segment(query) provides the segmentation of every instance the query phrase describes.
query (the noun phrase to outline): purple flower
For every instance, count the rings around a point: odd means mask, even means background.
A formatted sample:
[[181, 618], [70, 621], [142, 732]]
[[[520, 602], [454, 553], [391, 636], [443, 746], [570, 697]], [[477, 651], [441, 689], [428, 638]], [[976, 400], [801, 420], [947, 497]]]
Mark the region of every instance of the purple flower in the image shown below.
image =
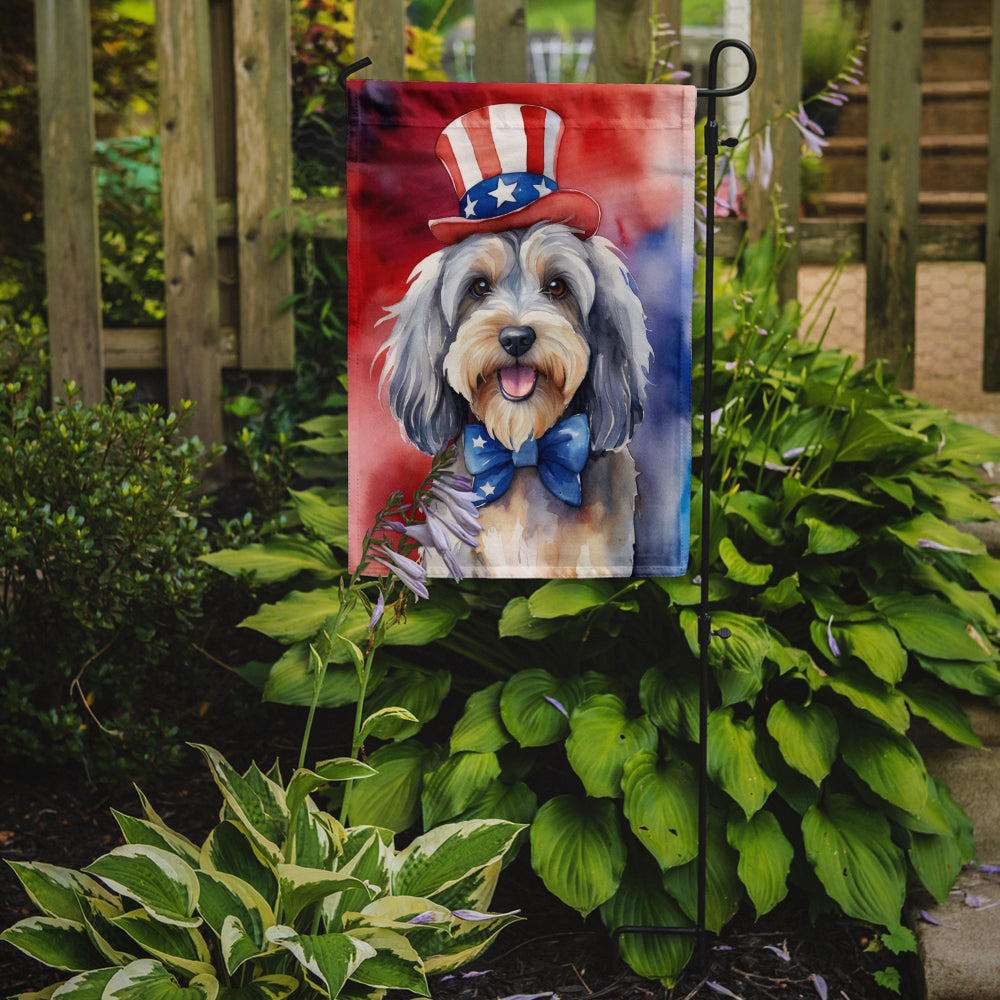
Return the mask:
[[562, 714], [568, 718], [569, 714], [566, 709], [558, 700], [551, 696], [545, 695], [543, 699], [552, 705]]
[[705, 984], [707, 987], [715, 992], [727, 997], [734, 998], [734, 1000], [741, 1000], [743, 999], [724, 986], [716, 982], [708, 981]]
[[758, 137], [758, 143], [752, 144], [747, 169], [747, 181], [752, 184], [756, 180], [762, 189], [767, 189], [770, 185], [774, 164], [774, 156], [771, 141], [771, 127], [767, 124], [762, 137]]
[[763, 950], [768, 950], [772, 952], [785, 962], [790, 962], [790, 953], [784, 948], [772, 945], [765, 945]]
[[518, 914], [521, 910], [516, 910], [505, 913], [486, 913], [478, 911], [463, 909], [451, 910], [452, 915], [462, 920], [473, 922], [485, 921], [500, 917], [513, 916]]
[[817, 974], [813, 974], [810, 978], [812, 979], [815, 989], [821, 1000], [827, 1000], [828, 994], [828, 988], [824, 978]]
[[971, 555], [972, 550], [948, 546], [929, 539], [920, 538], [917, 541], [917, 547]]
[[822, 128], [809, 117], [801, 103], [800, 102], [797, 114], [789, 113], [791, 120], [801, 134], [809, 153], [822, 156], [822, 149], [829, 143], [822, 137], [824, 134]]
[[379, 544], [369, 547], [369, 554], [373, 561], [381, 565], [397, 576], [402, 583], [418, 597], [428, 598], [429, 594], [426, 587], [426, 569], [414, 560], [393, 551], [384, 544]]
[[828, 621], [827, 633], [828, 645], [833, 656], [839, 658], [841, 655], [841, 651], [839, 646], [834, 637], [832, 630], [833, 617], [832, 613]]
[[406, 922], [409, 924], [418, 925], [433, 922], [436, 920], [436, 914], [432, 911], [425, 911], [415, 916]]
[[379, 589], [377, 601], [373, 609], [367, 628], [369, 632], [373, 631], [381, 619], [384, 612], [385, 603], [384, 598], [384, 594]]
[[409, 525], [405, 525], [389, 521], [389, 525], [394, 530], [404, 533], [411, 539], [426, 549], [432, 549], [437, 552], [445, 563], [452, 578], [456, 580], [462, 580], [463, 576], [460, 566], [451, 551], [447, 537], [434, 515], [427, 511], [427, 519], [423, 522], [419, 522]]

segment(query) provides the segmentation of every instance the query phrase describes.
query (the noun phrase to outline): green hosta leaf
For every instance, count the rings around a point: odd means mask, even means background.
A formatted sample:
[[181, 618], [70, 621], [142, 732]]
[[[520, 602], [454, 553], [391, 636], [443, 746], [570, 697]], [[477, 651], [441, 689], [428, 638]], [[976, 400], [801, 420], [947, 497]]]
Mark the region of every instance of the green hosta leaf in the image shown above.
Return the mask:
[[280, 863], [277, 867], [281, 897], [283, 917], [293, 922], [304, 908], [329, 896], [350, 889], [358, 889], [367, 890], [362, 881], [352, 876], [338, 872], [321, 870]]
[[219, 982], [210, 974], [198, 975], [185, 987], [180, 986], [175, 978], [157, 960], [141, 959], [117, 971], [108, 982], [102, 995], [102, 1000], [216, 1000], [219, 994]]
[[635, 836], [656, 860], [662, 870], [686, 863], [696, 856], [698, 851], [697, 782], [690, 766], [678, 760], [661, 761], [653, 750], [645, 750], [634, 754], [625, 762], [622, 783], [624, 795], [624, 813]]
[[946, 902], [965, 860], [957, 839], [953, 834], [928, 834], [915, 832], [910, 834], [909, 858], [912, 865], [925, 888], [942, 904]]
[[421, 799], [425, 829], [456, 817], [471, 805], [500, 774], [501, 770], [495, 753], [464, 752], [451, 755], [438, 769], [426, 776]]
[[565, 626], [557, 620], [537, 618], [532, 615], [527, 597], [516, 597], [509, 601], [502, 612], [498, 627], [500, 638], [519, 637], [531, 640], [542, 639], [559, 631]]
[[[686, 927], [691, 923], [675, 901], [663, 889], [654, 866], [638, 858], [630, 859], [616, 893], [600, 907], [600, 915], [607, 930], [612, 933], [620, 927]], [[668, 987], [672, 986], [689, 961], [694, 949], [694, 935], [670, 934], [625, 933], [619, 939], [620, 955], [638, 975], [659, 981]]]
[[191, 928], [162, 923], [149, 915], [145, 910], [138, 909], [113, 918], [112, 923], [123, 931], [148, 953], [161, 961], [171, 969], [178, 969], [189, 975], [208, 975], [213, 973], [210, 953], [203, 937], [198, 931]]
[[192, 866], [197, 865], [200, 851], [188, 838], [158, 823], [129, 816], [112, 809], [113, 814], [127, 842], [131, 844], [143, 844], [156, 847], [173, 853]]
[[983, 662], [997, 658], [995, 650], [964, 617], [935, 597], [927, 596], [887, 595], [874, 598], [876, 609], [884, 614], [889, 623], [897, 632], [904, 646], [918, 654], [944, 660], [968, 660], [974, 662]]
[[863, 462], [878, 458], [889, 449], [899, 446], [926, 444], [926, 438], [922, 435], [890, 422], [870, 410], [858, 412], [853, 419], [841, 442], [836, 458], [837, 462]]
[[193, 744], [207, 759], [215, 781], [220, 790], [227, 805], [250, 833], [268, 859], [275, 863], [281, 855], [278, 846], [287, 832], [288, 815], [283, 788], [266, 778], [256, 783], [238, 774], [218, 752], [208, 746]]
[[[683, 607], [700, 604], [702, 584], [693, 582], [692, 574], [682, 577], [655, 577], [650, 581], [664, 591], [670, 598], [673, 604]], [[709, 600], [715, 602], [724, 600], [736, 593], [739, 588], [735, 582], [719, 574], [711, 574], [708, 581]]]
[[893, 630], [877, 622], [861, 622], [847, 624], [833, 627], [833, 633], [842, 651], [856, 657], [866, 664], [873, 675], [891, 685], [897, 684], [906, 672], [907, 654]]
[[754, 598], [757, 607], [764, 613], [770, 612], [775, 613], [782, 612], [805, 602], [805, 599], [801, 593], [798, 572], [782, 579], [775, 585], [766, 589]]
[[784, 539], [779, 508], [772, 498], [745, 490], [741, 490], [726, 498], [726, 515], [734, 515], [748, 524], [757, 535], [770, 546], [777, 547], [781, 545]]
[[737, 872], [759, 917], [773, 909], [788, 893], [787, 880], [795, 850], [784, 834], [775, 816], [766, 810], [761, 810], [748, 820], [739, 816], [730, 821], [727, 828], [727, 841], [739, 854]]
[[[763, 685], [763, 665], [771, 646], [770, 634], [762, 622], [749, 616], [727, 612], [717, 612], [712, 615], [712, 630], [729, 629], [731, 635], [727, 638], [713, 637], [708, 650], [708, 658], [723, 695], [723, 704], [729, 705], [744, 701], [751, 701]], [[698, 616], [692, 611], [682, 611], [680, 620], [693, 655], [700, 656], [698, 636]]]
[[982, 741], [973, 729], [969, 718], [951, 691], [930, 680], [908, 682], [899, 687], [911, 712], [925, 719], [950, 738], [963, 745], [976, 748], [983, 746]]
[[300, 984], [299, 980], [287, 975], [274, 974], [260, 977], [245, 985], [238, 987], [223, 988], [219, 994], [218, 1000], [284, 1000], [293, 994]]
[[79, 897], [89, 896], [113, 903], [116, 899], [97, 880], [77, 871], [44, 863], [34, 862], [8, 861], [9, 865], [36, 907], [46, 915], [80, 922], [83, 917]]
[[347, 934], [337, 933], [318, 935], [299, 935], [289, 926], [278, 925], [267, 930], [267, 937], [270, 942], [289, 951], [314, 980], [321, 984], [332, 997], [338, 996], [345, 983], [365, 960], [375, 957], [377, 951], [370, 945]]
[[[271, 667], [263, 684], [262, 700], [281, 704], [310, 706], [316, 696], [315, 689], [316, 676], [310, 658], [310, 647], [308, 642], [300, 642], [291, 645]], [[323, 676], [316, 707], [335, 708], [356, 702], [360, 691], [357, 674], [353, 666], [340, 666], [331, 662]], [[382, 656], [375, 659], [369, 682], [369, 687], [376, 687], [386, 675], [387, 658]], [[339, 648], [343, 649], [343, 644], [338, 644]]]
[[421, 957], [403, 935], [385, 928], [360, 926], [351, 930], [351, 936], [372, 946], [375, 950], [374, 956], [365, 960], [351, 975], [352, 980], [373, 987], [388, 989], [403, 989], [422, 996], [430, 996]]
[[1000, 619], [990, 594], [982, 591], [969, 589], [965, 583], [961, 584], [947, 578], [932, 565], [926, 562], [914, 567], [910, 578], [919, 586], [912, 588], [929, 590], [939, 595], [960, 613], [984, 629], [987, 633], [995, 635], [1000, 631]]
[[688, 669], [685, 664], [676, 662], [668, 673], [658, 667], [651, 667], [643, 675], [640, 682], [639, 695], [640, 705], [657, 726], [676, 739], [692, 741], [697, 741], [699, 729], [699, 680], [695, 669]]
[[547, 619], [575, 615], [607, 603], [616, 594], [616, 588], [611, 581], [600, 579], [554, 579], [544, 584], [528, 598], [529, 608], [534, 618]]
[[223, 821], [211, 832], [202, 847], [199, 868], [209, 872], [219, 872], [232, 875], [249, 884], [273, 907], [277, 905], [277, 876], [271, 863], [260, 850], [242, 825], [231, 821]]
[[364, 741], [370, 736], [385, 740], [391, 739], [398, 735], [403, 738], [418, 731], [422, 724], [420, 719], [406, 708], [395, 706], [379, 709], [365, 718], [359, 733], [359, 738]]
[[1000, 458], [997, 435], [983, 429], [954, 421], [949, 421], [937, 457], [939, 461], [958, 461], [977, 466], [985, 462], [999, 462]]
[[986, 554], [964, 559], [965, 567], [975, 579], [978, 584], [995, 597], [1000, 597], [1000, 560]]
[[817, 787], [830, 772], [836, 757], [839, 733], [834, 713], [826, 706], [816, 702], [804, 706], [778, 699], [773, 705], [768, 715], [767, 724], [768, 731], [778, 744], [783, 758], [791, 767], [810, 778]]
[[848, 916], [888, 926], [899, 923], [905, 892], [905, 867], [902, 852], [892, 841], [889, 823], [882, 814], [843, 794], [832, 794], [822, 803], [810, 808], [803, 819], [802, 828], [807, 858], [827, 892], [841, 907]]
[[98, 877], [112, 890], [138, 902], [152, 917], [165, 923], [182, 927], [195, 927], [202, 921], [195, 913], [199, 892], [198, 880], [191, 866], [171, 852], [142, 844], [128, 844], [114, 849], [88, 866], [85, 871]]
[[[233, 876], [222, 873], [199, 871], [198, 876], [200, 887], [199, 912], [225, 946], [229, 937], [229, 946], [224, 948], [227, 970], [231, 976], [243, 962], [265, 950], [264, 930], [276, 922], [271, 906], [251, 885]], [[238, 933], [232, 928], [224, 935], [224, 928], [228, 921], [238, 921]], [[241, 944], [241, 952], [237, 952], [231, 944], [234, 936]], [[242, 944], [247, 938], [250, 944], [250, 954], [245, 954], [246, 949]]]
[[437, 765], [439, 758], [436, 751], [425, 747], [415, 741], [406, 741], [381, 747], [369, 756], [369, 762], [378, 773], [352, 788], [350, 804], [350, 818], [352, 825], [370, 825], [400, 832], [412, 826], [420, 816], [420, 797], [425, 773]]
[[748, 561], [741, 555], [736, 546], [727, 536], [719, 541], [719, 555], [727, 569], [727, 576], [735, 582], [751, 586], [762, 586], [767, 583], [773, 571], [773, 564], [755, 564]]
[[983, 542], [971, 535], [929, 513], [922, 513], [916, 517], [901, 523], [889, 526], [885, 529], [909, 547], [922, 550], [927, 542], [949, 549], [974, 555], [983, 555], [986, 550]]
[[435, 717], [444, 698], [450, 689], [452, 675], [447, 671], [412, 668], [395, 670], [374, 691], [366, 702], [366, 708], [373, 712], [387, 708], [401, 708], [410, 712], [418, 721], [385, 721], [380, 728], [379, 738], [392, 738], [398, 741], [409, 738], [417, 733], [422, 725]]
[[[737, 873], [737, 856], [726, 841], [726, 829], [723, 817], [714, 811], [709, 814], [707, 829], [705, 926], [714, 933], [719, 933], [724, 925], [732, 918], [744, 896], [744, 890]], [[662, 876], [664, 888], [679, 904], [686, 915], [692, 920], [697, 920], [698, 902], [698, 859], [668, 870]]]
[[872, 676], [869, 671], [847, 667], [840, 668], [834, 673], [825, 675], [813, 666], [807, 673], [807, 678], [814, 689], [825, 687], [846, 699], [856, 707], [866, 711], [898, 732], [905, 732], [909, 724], [909, 714], [901, 694], [883, 682]]
[[501, 779], [490, 783], [472, 803], [456, 819], [463, 820], [496, 818], [515, 823], [527, 825], [531, 823], [537, 811], [538, 806], [536, 794], [523, 782], [508, 784]]
[[511, 738], [503, 724], [500, 709], [500, 697], [503, 686], [503, 681], [498, 681], [468, 697], [463, 715], [454, 726], [450, 743], [451, 752], [472, 751], [484, 753], [495, 752], [510, 742]]
[[830, 555], [843, 552], [855, 545], [860, 537], [855, 531], [848, 526], [831, 524], [818, 519], [808, 517], [803, 519], [808, 529], [808, 542], [805, 555]]
[[913, 490], [903, 482], [885, 477], [870, 475], [865, 477], [870, 483], [883, 492], [896, 502], [910, 510], [914, 504]]
[[517, 673], [505, 683], [500, 700], [501, 715], [504, 726], [522, 746], [544, 746], [563, 739], [569, 731], [569, 716], [584, 697], [582, 681], [577, 676], [561, 680], [543, 669], [529, 669]]
[[944, 517], [952, 521], [995, 520], [996, 513], [986, 498], [953, 477], [945, 476], [927, 476], [917, 473], [909, 473], [906, 478], [923, 495], [939, 505]]
[[443, 825], [418, 836], [402, 851], [396, 855], [392, 877], [392, 893], [419, 896], [433, 899], [451, 886], [477, 871], [500, 861], [513, 844], [521, 826], [500, 820], [478, 820]]
[[658, 733], [655, 725], [646, 715], [630, 720], [626, 715], [624, 702], [615, 695], [593, 695], [575, 709], [570, 720], [571, 733], [566, 742], [566, 753], [569, 764], [581, 780], [588, 795], [596, 797], [620, 798], [623, 766], [628, 758], [638, 750], [654, 750], [658, 741]]
[[0, 940], [7, 942], [43, 964], [62, 970], [79, 971], [105, 966], [105, 960], [94, 947], [83, 924], [66, 918], [35, 916], [20, 921], [0, 933]]
[[976, 695], [987, 696], [1000, 695], [1000, 670], [995, 664], [987, 662], [975, 663], [968, 661], [955, 661], [941, 660], [918, 655], [917, 659], [923, 670], [950, 686]]
[[198, 558], [231, 576], [249, 575], [256, 584], [267, 584], [289, 579], [300, 573], [308, 573], [321, 580], [331, 579], [344, 572], [327, 544], [295, 536], [272, 535], [264, 543], [252, 543], [238, 549], [223, 550], [206, 554]]
[[346, 505], [335, 505], [328, 502], [315, 491], [298, 491], [289, 489], [289, 494], [296, 512], [304, 525], [326, 542], [337, 546], [343, 550], [347, 550], [348, 509]]
[[927, 775], [920, 756], [909, 739], [901, 734], [871, 724], [855, 718], [851, 720], [849, 737], [841, 742], [840, 753], [850, 768], [878, 795], [907, 812], [919, 815], [927, 799]]
[[758, 762], [756, 754], [757, 737], [753, 717], [740, 722], [733, 718], [733, 708], [714, 709], [709, 715], [708, 728], [707, 764], [709, 776], [717, 785], [739, 804], [748, 818], [760, 809], [777, 784], [765, 771]]
[[530, 833], [532, 865], [550, 892], [585, 916], [617, 892], [626, 863], [626, 847], [622, 838], [615, 804], [605, 799], [580, 799], [567, 794], [547, 800], [538, 811]]

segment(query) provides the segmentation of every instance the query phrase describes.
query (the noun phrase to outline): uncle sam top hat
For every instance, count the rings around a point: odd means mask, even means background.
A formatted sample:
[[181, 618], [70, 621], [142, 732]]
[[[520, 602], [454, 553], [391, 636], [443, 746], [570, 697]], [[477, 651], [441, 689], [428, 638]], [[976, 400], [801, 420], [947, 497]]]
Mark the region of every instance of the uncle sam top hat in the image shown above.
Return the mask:
[[601, 213], [598, 203], [582, 191], [558, 188], [556, 173], [558, 151], [565, 129], [561, 117], [552, 110], [528, 104], [496, 104], [470, 111], [451, 122], [440, 135], [434, 150], [450, 174], [459, 202], [460, 216], [430, 220], [429, 225], [434, 236], [444, 244], [454, 244], [474, 233], [495, 233], [523, 227], [542, 221], [562, 223], [579, 231], [580, 239], [590, 238], [598, 229]]

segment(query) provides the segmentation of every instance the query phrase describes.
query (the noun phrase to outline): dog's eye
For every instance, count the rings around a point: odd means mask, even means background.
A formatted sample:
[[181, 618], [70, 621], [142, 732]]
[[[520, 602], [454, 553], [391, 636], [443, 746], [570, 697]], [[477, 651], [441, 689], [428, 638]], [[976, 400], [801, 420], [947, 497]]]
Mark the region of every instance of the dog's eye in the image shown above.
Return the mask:
[[546, 285], [544, 291], [554, 298], [562, 298], [568, 293], [568, 287], [565, 281], [561, 278], [553, 278]]
[[491, 290], [491, 286], [488, 280], [484, 277], [474, 278], [469, 287], [469, 291], [475, 298], [484, 298]]

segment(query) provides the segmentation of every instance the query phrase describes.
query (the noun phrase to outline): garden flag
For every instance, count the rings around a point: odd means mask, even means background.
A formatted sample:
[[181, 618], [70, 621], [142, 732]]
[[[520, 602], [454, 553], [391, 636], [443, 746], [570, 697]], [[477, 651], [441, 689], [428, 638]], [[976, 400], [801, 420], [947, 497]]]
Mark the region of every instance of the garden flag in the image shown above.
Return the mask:
[[[349, 519], [352, 568], [359, 560], [364, 533], [393, 490], [411, 491], [428, 472], [432, 455], [453, 444], [457, 470], [470, 477], [479, 516], [479, 548], [455, 540], [455, 555], [467, 575], [489, 577], [680, 576], [687, 571], [691, 457], [690, 340], [694, 223], [694, 88], [676, 86], [395, 83], [350, 81], [348, 174], [349, 304]], [[427, 552], [429, 575], [445, 575], [445, 564]]]

